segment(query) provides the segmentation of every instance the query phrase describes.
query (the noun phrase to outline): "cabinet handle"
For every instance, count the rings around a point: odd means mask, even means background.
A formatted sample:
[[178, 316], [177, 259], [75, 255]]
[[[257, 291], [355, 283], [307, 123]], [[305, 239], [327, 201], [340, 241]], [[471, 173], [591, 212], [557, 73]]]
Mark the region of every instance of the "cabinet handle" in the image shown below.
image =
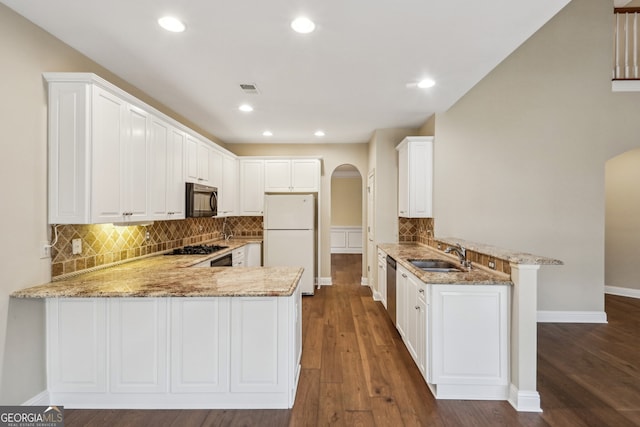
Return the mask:
[[424, 289], [419, 289], [419, 293], [423, 293], [424, 295]]
[[420, 307], [419, 306], [415, 306], [416, 311], [417, 310], [420, 310]]
[[407, 278], [407, 275], [403, 273], [402, 272], [402, 277], [405, 278]]

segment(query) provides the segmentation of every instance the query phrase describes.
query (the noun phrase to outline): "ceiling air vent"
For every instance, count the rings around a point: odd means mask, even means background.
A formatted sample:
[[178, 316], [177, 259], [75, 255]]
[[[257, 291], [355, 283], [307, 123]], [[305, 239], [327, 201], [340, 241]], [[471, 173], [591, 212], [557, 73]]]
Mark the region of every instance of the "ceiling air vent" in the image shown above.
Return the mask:
[[259, 92], [256, 85], [254, 84], [248, 83], [244, 83], [246, 84], [240, 84], [240, 87], [245, 93], [250, 94], [258, 94]]

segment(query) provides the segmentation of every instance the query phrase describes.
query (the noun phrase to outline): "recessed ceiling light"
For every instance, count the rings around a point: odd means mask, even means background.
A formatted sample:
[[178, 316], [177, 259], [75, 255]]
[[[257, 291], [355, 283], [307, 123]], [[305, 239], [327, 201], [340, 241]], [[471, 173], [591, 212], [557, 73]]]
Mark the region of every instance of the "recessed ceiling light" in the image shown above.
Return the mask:
[[435, 85], [435, 81], [431, 79], [424, 79], [420, 81], [417, 86], [420, 88], [429, 88], [434, 86]]
[[174, 17], [170, 16], [166, 16], [159, 19], [158, 22], [159, 25], [166, 30], [172, 32], [181, 32], [185, 31], [186, 27], [184, 23], [178, 19]]
[[273, 133], [271, 131], [267, 130], [265, 130], [262, 134], [263, 136], [268, 137], [273, 136]]
[[253, 107], [251, 105], [247, 104], [243, 104], [239, 106], [239, 110], [245, 112], [251, 112], [253, 111]]
[[318, 137], [322, 137], [326, 135], [325, 134], [322, 130], [318, 130], [313, 134]]
[[291, 22], [291, 28], [295, 31], [299, 33], [306, 34], [312, 32], [315, 28], [315, 24], [309, 19], [305, 17], [298, 17]]

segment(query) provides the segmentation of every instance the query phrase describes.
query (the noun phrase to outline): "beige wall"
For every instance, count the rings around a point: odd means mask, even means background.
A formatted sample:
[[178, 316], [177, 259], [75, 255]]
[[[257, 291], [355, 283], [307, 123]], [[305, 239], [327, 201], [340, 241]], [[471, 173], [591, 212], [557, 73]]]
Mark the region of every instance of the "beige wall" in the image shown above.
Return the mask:
[[448, 111], [436, 117], [434, 217], [436, 236], [454, 236], [557, 258], [566, 262], [562, 267], [543, 267], [540, 272], [539, 309], [565, 311], [602, 311], [604, 283], [604, 220], [605, 198], [604, 175], [606, 159], [638, 145], [640, 93], [611, 93], [612, 21], [611, 3], [598, 0], [574, 0], [478, 84]]
[[[227, 148], [234, 153], [241, 156], [317, 156], [322, 157], [321, 198], [320, 214], [323, 229], [320, 236], [321, 256], [319, 271], [321, 278], [331, 278], [330, 248], [331, 201], [331, 177], [334, 170], [342, 164], [352, 164], [364, 178], [368, 169], [367, 154], [367, 143], [361, 144], [227, 144]], [[366, 218], [366, 205], [362, 211], [363, 218]], [[363, 275], [365, 275], [365, 265], [363, 261]], [[363, 188], [363, 198], [365, 189]]]
[[[47, 94], [42, 72], [63, 71], [94, 72], [171, 116], [197, 129], [195, 126], [156, 102], [130, 85], [13, 12], [0, 4], [0, 55], [2, 62], [0, 69], [0, 127], [2, 134], [0, 145], [0, 177], [3, 205], [0, 227], [2, 241], [0, 252], [0, 405], [22, 403], [45, 389], [44, 334], [44, 301], [10, 299], [9, 294], [14, 290], [48, 282], [51, 276], [50, 259], [39, 259], [39, 245], [49, 239], [47, 223]], [[203, 132], [206, 137], [216, 138]]]
[[605, 236], [605, 285], [640, 290], [640, 276], [638, 272], [638, 261], [640, 257], [640, 190], [638, 186], [640, 182], [640, 148], [628, 152], [609, 160], [606, 164], [606, 206], [605, 217], [606, 221]]
[[362, 189], [363, 181], [361, 177], [339, 177], [333, 176], [331, 180], [331, 226], [362, 226], [363, 221], [362, 214], [362, 200], [363, 193]]

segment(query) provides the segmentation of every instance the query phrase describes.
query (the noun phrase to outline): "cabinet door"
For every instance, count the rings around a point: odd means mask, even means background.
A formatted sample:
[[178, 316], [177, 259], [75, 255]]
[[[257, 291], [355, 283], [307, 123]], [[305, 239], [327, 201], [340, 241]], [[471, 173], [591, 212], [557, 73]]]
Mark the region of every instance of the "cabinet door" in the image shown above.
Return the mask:
[[508, 385], [509, 359], [508, 343], [509, 329], [508, 286], [499, 286], [432, 285], [431, 311], [432, 347], [432, 382], [436, 384]]
[[262, 245], [259, 243], [250, 243], [245, 246], [245, 263], [247, 267], [258, 267], [262, 265], [261, 259], [262, 253]]
[[428, 315], [427, 310], [428, 306], [426, 302], [426, 286], [423, 282], [418, 284], [417, 315], [417, 326], [416, 355], [416, 362], [420, 371], [427, 382], [427, 327]]
[[150, 133], [149, 129], [150, 121], [148, 114], [143, 110], [132, 105], [127, 105], [126, 111], [127, 119], [127, 136], [125, 140], [124, 159], [124, 189], [123, 194], [124, 200], [122, 207], [125, 215], [124, 219], [137, 221], [148, 219], [148, 152], [148, 142]]
[[403, 217], [410, 217], [409, 210], [409, 173], [408, 150], [408, 145], [406, 144], [399, 149], [398, 160], [398, 216]]
[[319, 160], [315, 159], [293, 159], [291, 162], [291, 181], [292, 191], [297, 192], [317, 192], [319, 188], [320, 170]]
[[192, 136], [187, 134], [185, 144], [186, 144], [185, 151], [185, 181], [187, 182], [198, 183], [198, 148], [199, 142]]
[[197, 152], [197, 182], [206, 185], [211, 185], [210, 167], [209, 162], [210, 161], [209, 154], [212, 148], [207, 144], [201, 141], [198, 141]]
[[106, 299], [92, 298], [51, 298], [46, 300], [47, 322], [47, 359], [48, 389], [52, 392], [106, 392], [106, 376]]
[[289, 192], [292, 190], [291, 183], [291, 161], [287, 159], [282, 159], [276, 160], [273, 159], [269, 160], [265, 160], [265, 169], [264, 182], [265, 192]]
[[228, 390], [229, 318], [230, 298], [172, 298], [170, 302], [171, 306], [171, 391], [175, 393], [204, 392], [224, 392]]
[[237, 165], [238, 161], [235, 157], [225, 154], [223, 158], [222, 189], [219, 199], [220, 204], [219, 215], [228, 216], [232, 216], [236, 214], [237, 210], [238, 190], [238, 169]]
[[125, 121], [126, 102], [102, 89], [94, 86], [92, 96], [92, 137], [93, 141], [92, 154], [92, 182], [91, 201], [92, 223], [100, 223], [119, 222], [123, 221], [121, 206], [124, 188], [124, 169], [123, 164], [126, 134]]
[[263, 216], [264, 194], [264, 160], [240, 160], [240, 215], [255, 216]]
[[218, 188], [219, 194], [224, 191], [223, 180], [223, 153], [214, 147], [209, 147], [208, 153], [209, 157], [208, 163], [209, 173], [209, 185]]
[[171, 178], [168, 167], [169, 163], [170, 148], [169, 144], [170, 132], [170, 126], [165, 122], [155, 117], [151, 117], [151, 123], [149, 145], [149, 208], [150, 216], [154, 219], [166, 219], [168, 214], [168, 183]]
[[410, 353], [417, 364], [418, 356], [417, 350], [418, 346], [418, 330], [419, 312], [420, 308], [418, 305], [418, 285], [416, 277], [408, 273], [406, 281], [407, 287], [406, 291], [407, 313], [407, 324], [406, 329], [405, 342]]
[[286, 338], [278, 338], [288, 336], [289, 326], [291, 322], [288, 315], [289, 310], [287, 306], [288, 298], [278, 297], [233, 297], [231, 303], [231, 381], [230, 388], [231, 392], [286, 392], [288, 384], [288, 377], [287, 366], [289, 362], [289, 356], [286, 352], [291, 344]]
[[167, 298], [114, 298], [109, 300], [110, 308], [110, 342], [111, 384], [110, 388], [112, 392], [121, 393], [167, 392]]
[[169, 132], [167, 163], [167, 219], [185, 219], [185, 190], [184, 167], [184, 157], [185, 133], [173, 128]]
[[407, 291], [408, 283], [408, 272], [398, 264], [396, 274], [396, 327], [403, 339], [406, 340], [406, 336], [408, 317]]
[[412, 143], [409, 147], [409, 176], [410, 182], [409, 203], [410, 217], [432, 217], [432, 166], [433, 162], [432, 155], [432, 142], [428, 141], [420, 142]]

